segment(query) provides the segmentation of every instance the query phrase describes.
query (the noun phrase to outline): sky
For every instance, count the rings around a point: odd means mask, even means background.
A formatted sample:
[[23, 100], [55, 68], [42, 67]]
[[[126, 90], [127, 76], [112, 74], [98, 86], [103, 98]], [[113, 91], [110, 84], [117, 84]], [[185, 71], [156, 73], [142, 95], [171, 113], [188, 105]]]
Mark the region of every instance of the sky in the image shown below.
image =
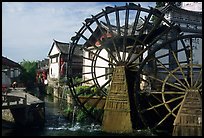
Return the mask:
[[[126, 2], [2, 2], [2, 56], [6, 57], [14, 61], [19, 63], [24, 60], [33, 61], [44, 60], [42, 59], [48, 58], [48, 54], [51, 48], [54, 39], [58, 41], [67, 43], [71, 42], [71, 38], [83, 25], [84, 20], [92, 15], [99, 13], [107, 6], [124, 6]], [[149, 9], [149, 7], [155, 7], [155, 2], [140, 2], [141, 6]], [[138, 4], [138, 2], [135, 3]]]

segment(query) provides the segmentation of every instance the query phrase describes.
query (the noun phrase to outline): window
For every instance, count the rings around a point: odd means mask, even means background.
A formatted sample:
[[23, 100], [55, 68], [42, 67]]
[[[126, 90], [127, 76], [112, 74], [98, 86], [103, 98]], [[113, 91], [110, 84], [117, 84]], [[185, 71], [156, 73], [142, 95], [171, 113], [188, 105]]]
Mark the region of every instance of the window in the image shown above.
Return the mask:
[[52, 57], [51, 59], [51, 63], [55, 63], [58, 62], [58, 57]]

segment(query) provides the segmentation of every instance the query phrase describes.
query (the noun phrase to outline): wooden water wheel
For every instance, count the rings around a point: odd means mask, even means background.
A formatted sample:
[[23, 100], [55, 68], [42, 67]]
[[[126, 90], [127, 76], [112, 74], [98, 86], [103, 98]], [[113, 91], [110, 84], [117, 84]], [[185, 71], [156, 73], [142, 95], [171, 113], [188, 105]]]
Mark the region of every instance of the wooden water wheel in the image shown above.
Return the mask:
[[[128, 110], [132, 124], [131, 123], [133, 129], [140, 128], [140, 125], [144, 124], [138, 113], [138, 95], [143, 83], [147, 81], [138, 71], [142, 62], [146, 58], [150, 51], [160, 44], [167, 42], [168, 39], [172, 37], [172, 33], [175, 32], [179, 35], [179, 30], [173, 23], [169, 23], [161, 12], [153, 8], [147, 9], [133, 3], [129, 3], [124, 6], [107, 7], [96, 15], [86, 19], [79, 31], [76, 32], [76, 36], [72, 37], [72, 43], [69, 51], [68, 76], [68, 84], [73, 97], [77, 105], [89, 116], [102, 123], [104, 112], [104, 108], [106, 104], [107, 98], [110, 99], [110, 91], [113, 91], [113, 84], [118, 82], [117, 75], [114, 80], [112, 75], [116, 72], [122, 72], [121, 76], [118, 77], [121, 78], [120, 85], [122, 85], [122, 80], [126, 84], [120, 89], [127, 88], [124, 101], [128, 101], [128, 106], [130, 106]], [[79, 66], [82, 66], [82, 73], [74, 75], [73, 70]], [[83, 53], [82, 55], [77, 55], [79, 47]], [[73, 57], [77, 57], [81, 60], [76, 61]], [[81, 78], [80, 82], [75, 78]], [[152, 21], [154, 17], [154, 22]], [[79, 63], [84, 63], [80, 65]]]
[[[143, 62], [139, 71], [140, 73], [144, 75], [149, 83], [148, 90], [144, 89], [143, 91], [140, 91], [139, 110], [141, 115], [144, 119], [149, 127], [157, 129], [170, 130], [172, 131], [175, 118], [181, 117], [178, 113], [179, 110], [181, 110], [181, 114], [189, 115], [191, 119], [192, 119], [192, 116], [197, 116], [197, 118], [201, 117], [202, 108], [201, 107], [202, 103], [201, 102], [202, 88], [202, 63], [201, 58], [196, 60], [195, 56], [196, 56], [195, 50], [198, 46], [195, 42], [196, 39], [202, 42], [202, 35], [186, 35], [173, 38], [157, 47], [151, 52]], [[185, 97], [190, 94], [193, 95], [190, 101], [186, 102], [187, 101], [183, 99], [190, 99]], [[191, 120], [194, 124], [193, 125], [199, 126], [197, 120]], [[186, 125], [183, 120], [181, 123], [177, 118], [177, 122], [179, 122], [179, 125]], [[196, 107], [190, 108], [189, 103], [197, 105]], [[181, 104], [185, 109], [181, 108]], [[193, 90], [195, 93], [191, 94]], [[188, 122], [190, 120], [185, 120]], [[194, 136], [196, 134], [193, 132]], [[184, 120], [186, 119], [180, 118]], [[198, 133], [201, 134], [201, 132]]]

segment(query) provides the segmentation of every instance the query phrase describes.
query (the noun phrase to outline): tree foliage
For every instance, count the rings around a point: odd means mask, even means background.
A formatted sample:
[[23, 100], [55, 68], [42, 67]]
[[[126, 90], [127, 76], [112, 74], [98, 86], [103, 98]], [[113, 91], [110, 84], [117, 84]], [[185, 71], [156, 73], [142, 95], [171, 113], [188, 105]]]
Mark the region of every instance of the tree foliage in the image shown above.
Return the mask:
[[38, 63], [35, 61], [28, 61], [24, 60], [19, 64], [21, 65], [23, 69], [22, 70], [21, 81], [25, 84], [28, 89], [34, 86], [35, 80], [36, 72], [38, 65], [37, 67]]
[[165, 6], [165, 3], [167, 2], [156, 2], [156, 4], [155, 8], [157, 8]]

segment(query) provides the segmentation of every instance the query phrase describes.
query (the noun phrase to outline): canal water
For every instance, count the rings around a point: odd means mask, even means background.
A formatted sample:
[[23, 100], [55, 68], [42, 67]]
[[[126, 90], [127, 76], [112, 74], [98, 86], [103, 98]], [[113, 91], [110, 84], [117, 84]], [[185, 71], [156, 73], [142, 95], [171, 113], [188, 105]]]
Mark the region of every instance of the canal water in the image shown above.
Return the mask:
[[29, 128], [7, 127], [2, 127], [2, 136], [119, 136], [123, 135], [134, 136], [156, 136], [147, 130], [140, 130], [136, 132], [133, 134], [118, 134], [106, 133], [101, 131], [101, 126], [97, 124], [92, 123], [90, 124], [81, 124], [72, 120], [68, 120], [67, 118], [62, 115], [60, 108], [60, 101], [56, 98], [53, 99], [51, 96], [47, 95], [43, 98], [45, 102], [45, 116], [46, 120], [45, 125], [43, 128]]

